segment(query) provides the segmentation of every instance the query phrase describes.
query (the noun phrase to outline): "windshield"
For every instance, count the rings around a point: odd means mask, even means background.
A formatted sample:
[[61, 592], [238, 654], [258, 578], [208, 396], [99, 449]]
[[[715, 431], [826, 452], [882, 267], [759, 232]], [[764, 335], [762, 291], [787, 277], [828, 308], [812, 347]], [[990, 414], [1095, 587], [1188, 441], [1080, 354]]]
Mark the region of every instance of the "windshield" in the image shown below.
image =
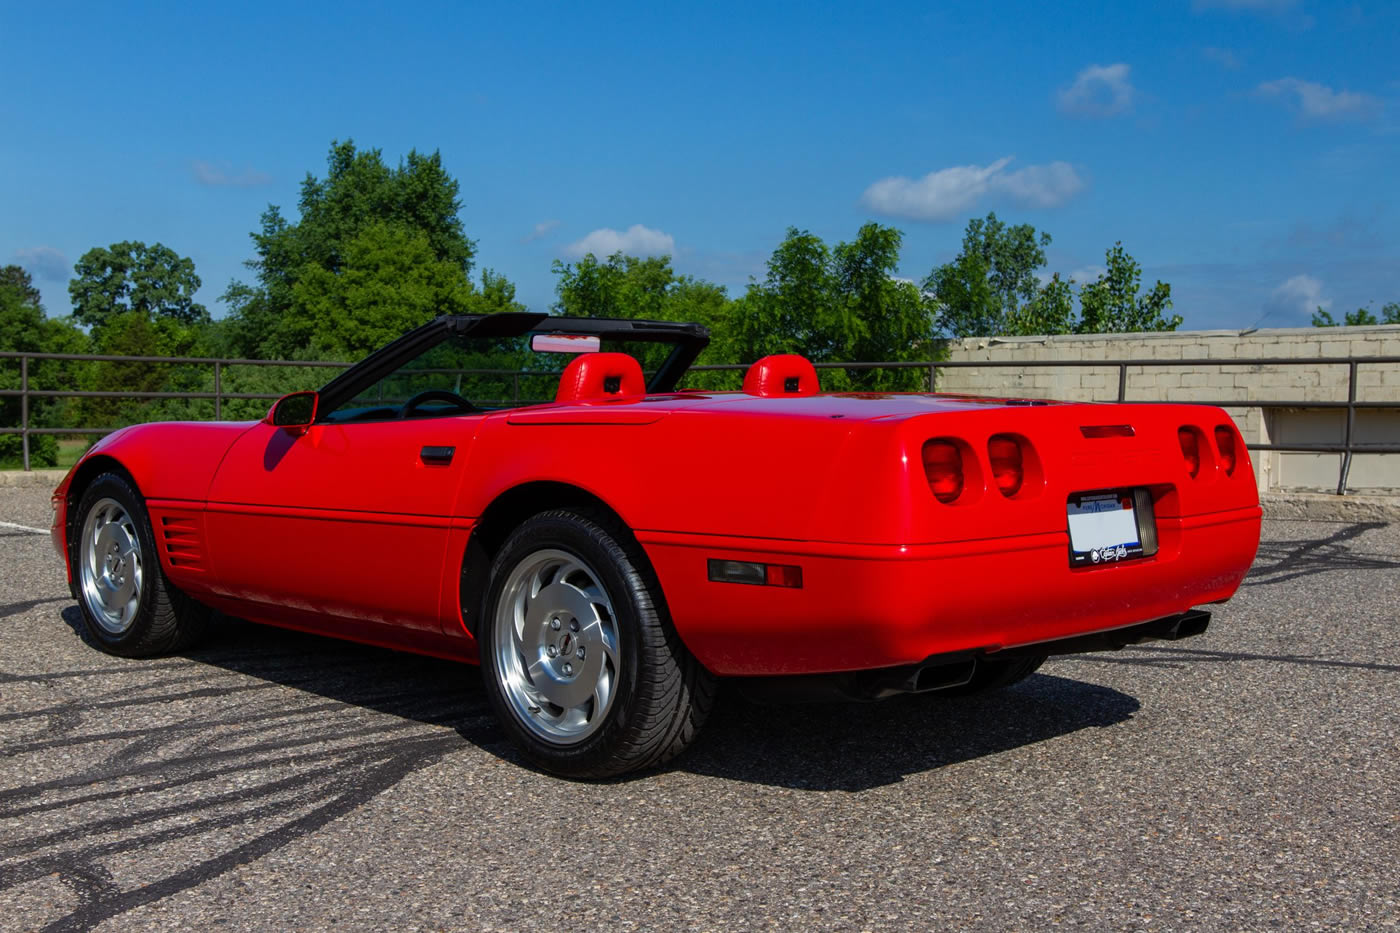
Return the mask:
[[[563, 340], [532, 342], [533, 331], [511, 336], [479, 336], [444, 332], [443, 339], [401, 363], [381, 377], [356, 388], [348, 398], [319, 413], [318, 420], [334, 423], [448, 416], [521, 407], [553, 402], [562, 371], [576, 355]], [[628, 353], [640, 362], [650, 385], [676, 349], [679, 341], [657, 340], [653, 334], [644, 340], [626, 339], [626, 335], [605, 335], [600, 341], [580, 342], [579, 349], [596, 347], [606, 352]], [[545, 326], [539, 330], [551, 334], [555, 329]]]

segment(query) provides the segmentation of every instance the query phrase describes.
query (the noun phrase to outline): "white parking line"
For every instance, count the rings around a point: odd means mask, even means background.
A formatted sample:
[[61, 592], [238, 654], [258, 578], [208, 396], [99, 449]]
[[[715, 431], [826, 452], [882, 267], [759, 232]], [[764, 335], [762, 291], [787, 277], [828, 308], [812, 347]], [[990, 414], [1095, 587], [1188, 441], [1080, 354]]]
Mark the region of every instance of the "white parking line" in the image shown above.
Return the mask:
[[19, 524], [4, 521], [0, 521], [0, 528], [5, 528], [14, 529], [33, 534], [45, 535], [50, 533], [47, 529], [41, 529]]

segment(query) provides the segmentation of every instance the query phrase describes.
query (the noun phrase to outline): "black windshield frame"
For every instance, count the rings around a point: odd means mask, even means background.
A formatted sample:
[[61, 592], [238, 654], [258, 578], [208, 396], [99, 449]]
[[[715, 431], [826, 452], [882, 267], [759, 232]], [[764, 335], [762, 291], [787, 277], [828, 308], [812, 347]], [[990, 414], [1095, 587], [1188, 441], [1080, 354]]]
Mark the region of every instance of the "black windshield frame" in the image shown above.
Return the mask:
[[478, 338], [511, 337], [535, 334], [593, 336], [614, 341], [674, 344], [673, 349], [647, 381], [648, 394], [672, 393], [689, 367], [709, 343], [709, 331], [702, 324], [640, 320], [559, 317], [527, 312], [511, 312], [491, 315], [443, 315], [406, 334], [374, 352], [323, 386], [319, 393], [318, 412], [331, 413], [364, 389], [451, 337]]

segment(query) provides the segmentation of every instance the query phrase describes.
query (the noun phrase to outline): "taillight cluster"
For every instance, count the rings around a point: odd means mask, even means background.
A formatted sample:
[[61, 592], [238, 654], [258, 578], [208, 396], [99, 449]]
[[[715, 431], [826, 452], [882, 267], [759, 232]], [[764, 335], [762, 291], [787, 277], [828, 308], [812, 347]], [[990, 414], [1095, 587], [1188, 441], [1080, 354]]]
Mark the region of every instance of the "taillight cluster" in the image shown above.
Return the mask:
[[[1202, 474], [1203, 463], [1207, 460], [1208, 447], [1204, 432], [1194, 426], [1182, 426], [1178, 431], [1179, 446], [1189, 475], [1194, 479]], [[1218, 425], [1213, 430], [1215, 464], [1227, 476], [1233, 476], [1239, 460], [1237, 434], [1230, 426]]]
[[[922, 460], [926, 478], [931, 491], [938, 501], [947, 504], [969, 499], [983, 488], [981, 477], [984, 469], [972, 447], [961, 439], [949, 438], [935, 438], [924, 443], [922, 450]], [[1039, 472], [1034, 450], [1026, 439], [1018, 435], [997, 434], [987, 441], [985, 463], [989, 466], [992, 484], [1006, 498], [1016, 497], [1027, 485], [1027, 475], [1038, 476]]]
[[927, 441], [923, 446], [922, 457], [926, 477], [931, 490], [938, 501], [948, 504], [957, 500], [962, 494], [965, 484], [963, 453], [958, 443], [947, 439]]
[[1004, 434], [992, 437], [988, 443], [988, 451], [994, 481], [1001, 493], [1007, 497], [1014, 496], [1021, 488], [1024, 481], [1024, 459], [1019, 440], [1013, 436]]

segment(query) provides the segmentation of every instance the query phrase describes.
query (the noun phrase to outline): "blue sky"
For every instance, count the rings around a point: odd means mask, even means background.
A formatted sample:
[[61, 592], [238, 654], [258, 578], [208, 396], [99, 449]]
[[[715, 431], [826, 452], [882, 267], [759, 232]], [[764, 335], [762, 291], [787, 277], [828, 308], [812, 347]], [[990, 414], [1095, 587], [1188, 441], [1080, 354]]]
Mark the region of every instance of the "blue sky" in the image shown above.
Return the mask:
[[204, 283], [199, 298], [220, 316], [219, 296], [252, 253], [249, 235], [270, 202], [294, 215], [298, 186], [308, 171], [322, 176], [331, 140], [350, 138], [395, 162], [411, 149], [438, 150], [460, 184], [465, 228], [478, 242], [478, 264], [507, 274], [528, 306], [544, 311], [554, 296], [550, 262], [587, 249], [672, 252], [677, 269], [741, 291], [791, 225], [837, 242], [874, 219], [904, 231], [901, 275], [918, 280], [957, 252], [967, 219], [990, 211], [1051, 233], [1050, 270], [1085, 278], [1117, 239], [1144, 265], [1146, 278], [1167, 280], [1188, 328], [1303, 326], [1318, 303], [1336, 312], [1400, 299], [1400, 4], [1303, 0], [1183, 0], [1157, 3], [777, 4], [317, 4], [42, 4], [2, 1], [0, 37], [0, 263], [21, 262], [33, 271], [50, 314], [66, 313], [71, 264], [88, 248], [128, 239], [160, 242], [193, 259]]

